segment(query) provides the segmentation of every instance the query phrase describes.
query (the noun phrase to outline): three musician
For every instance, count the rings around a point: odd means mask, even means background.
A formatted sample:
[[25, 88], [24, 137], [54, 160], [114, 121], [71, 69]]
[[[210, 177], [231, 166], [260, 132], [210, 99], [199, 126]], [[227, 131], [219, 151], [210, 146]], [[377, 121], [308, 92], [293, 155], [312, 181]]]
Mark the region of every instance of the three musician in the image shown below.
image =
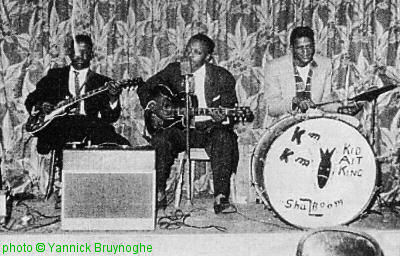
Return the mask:
[[[212, 39], [203, 34], [196, 34], [190, 38], [186, 46], [185, 55], [190, 64], [189, 69], [181, 62], [170, 63], [167, 67], [148, 79], [146, 83], [137, 89], [140, 102], [144, 110], [148, 126], [152, 126], [150, 143], [156, 150], [157, 208], [165, 208], [167, 204], [166, 185], [174, 160], [178, 154], [186, 149], [186, 127], [191, 121], [183, 120], [178, 125], [164, 126], [163, 108], [173, 108], [182, 92], [190, 94], [192, 107], [213, 108], [233, 108], [238, 102], [235, 90], [235, 79], [229, 71], [211, 63], [215, 45]], [[112, 123], [118, 120], [121, 110], [119, 98], [121, 87], [119, 83], [89, 69], [90, 62], [93, 57], [93, 44], [89, 36], [77, 35], [68, 45], [68, 51], [71, 62], [70, 66], [50, 70], [38, 83], [36, 88], [28, 97], [25, 103], [31, 117], [41, 113], [50, 114], [61, 102], [108, 84], [108, 88], [105, 92], [79, 102], [65, 116], [55, 119], [48, 128], [37, 134], [38, 140], [37, 149], [39, 154], [47, 154], [51, 149], [61, 150], [66, 142], [90, 140], [91, 144], [113, 143], [120, 145], [130, 145], [127, 140], [115, 132]], [[267, 105], [267, 117], [276, 117], [286, 113], [303, 112], [315, 107], [317, 103], [334, 100], [331, 78], [332, 71], [330, 59], [315, 54], [314, 32], [309, 27], [298, 27], [293, 30], [290, 39], [292, 54], [272, 61], [265, 66], [265, 101]], [[237, 136], [234, 130], [234, 122], [222, 111], [212, 111], [208, 117], [194, 117], [194, 126], [190, 131], [190, 147], [204, 147], [210, 158], [214, 185], [214, 210], [216, 214], [233, 212], [234, 208], [230, 202], [230, 177], [237, 169], [239, 158]], [[320, 107], [324, 111], [336, 111], [342, 104], [336, 103]], [[187, 83], [190, 83], [191, 91], [187, 91]]]

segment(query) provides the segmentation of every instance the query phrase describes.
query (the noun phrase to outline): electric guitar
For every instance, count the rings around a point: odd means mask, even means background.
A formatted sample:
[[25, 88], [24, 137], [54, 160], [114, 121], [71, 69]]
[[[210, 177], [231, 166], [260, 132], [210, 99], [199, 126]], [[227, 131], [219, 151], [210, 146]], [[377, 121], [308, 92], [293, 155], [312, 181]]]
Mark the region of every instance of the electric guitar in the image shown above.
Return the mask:
[[[183, 93], [175, 95], [170, 91], [161, 85], [156, 88], [155, 97], [153, 97], [154, 105], [151, 109], [147, 109], [144, 114], [144, 119], [147, 131], [151, 134], [154, 134], [158, 130], [172, 127], [185, 128], [185, 121], [184, 123], [186, 108], [183, 107], [184, 98]], [[189, 110], [189, 117], [200, 116], [209, 116], [216, 112], [223, 114], [228, 118], [234, 122], [253, 122], [254, 116], [249, 107], [241, 106], [231, 108], [203, 108], [191, 107]], [[191, 105], [197, 105], [197, 97], [191, 94]], [[159, 118], [153, 118], [154, 115]]]
[[[55, 118], [63, 116], [67, 114], [69, 109], [75, 104], [81, 101], [107, 91], [109, 88], [109, 81], [102, 86], [96, 89], [90, 91], [80, 96], [75, 97], [59, 102], [51, 112], [47, 114], [40, 110], [36, 114], [30, 115], [25, 126], [26, 126], [26, 131], [30, 133], [35, 136], [49, 125]], [[140, 77], [135, 79], [123, 80], [119, 83], [122, 88], [129, 88], [139, 86], [145, 82]]]

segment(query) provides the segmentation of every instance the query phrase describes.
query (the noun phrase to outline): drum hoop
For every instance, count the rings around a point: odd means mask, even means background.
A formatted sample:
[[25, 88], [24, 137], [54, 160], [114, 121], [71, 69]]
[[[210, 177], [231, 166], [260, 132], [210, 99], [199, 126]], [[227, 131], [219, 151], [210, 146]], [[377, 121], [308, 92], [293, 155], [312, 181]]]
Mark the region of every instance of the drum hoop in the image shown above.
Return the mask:
[[[364, 212], [369, 208], [372, 207], [377, 197], [380, 186], [377, 183], [380, 177], [380, 173], [377, 166], [378, 166], [375, 152], [369, 142], [367, 138], [355, 127], [349, 123], [343, 120], [339, 119], [340, 116], [335, 117], [322, 115], [308, 116], [304, 114], [298, 115], [291, 115], [285, 116], [278, 120], [272, 125], [267, 128], [265, 133], [261, 136], [260, 143], [265, 136], [270, 139], [267, 141], [268, 147], [263, 151], [265, 156], [262, 158], [265, 160], [267, 154], [275, 140], [283, 133], [293, 126], [293, 124], [299, 123], [308, 120], [323, 118], [332, 119], [346, 124], [359, 133], [366, 141], [374, 157], [375, 169], [374, 185], [372, 189], [372, 192], [369, 197], [365, 204], [356, 215], [352, 217], [347, 221], [342, 223], [338, 223], [337, 225], [344, 225], [349, 224], [361, 217]], [[289, 225], [303, 230], [313, 229], [312, 228], [305, 226], [298, 225], [290, 222], [284, 218], [280, 214], [271, 203], [267, 192], [267, 188], [265, 184], [262, 184], [262, 188], [259, 184], [255, 179], [256, 171], [254, 167], [255, 163], [255, 155], [257, 151], [261, 145], [257, 144], [254, 148], [251, 158], [251, 168], [250, 172], [251, 184], [255, 189], [257, 194], [261, 199], [265, 205], [271, 209], [277, 216], [280, 220]], [[278, 133], [273, 131], [273, 130], [283, 125], [282, 121], [286, 120], [292, 120], [289, 125], [284, 126], [279, 135]], [[262, 177], [262, 182], [264, 181], [264, 177]], [[264, 166], [261, 167], [264, 169]], [[271, 139], [271, 135], [273, 135]]]

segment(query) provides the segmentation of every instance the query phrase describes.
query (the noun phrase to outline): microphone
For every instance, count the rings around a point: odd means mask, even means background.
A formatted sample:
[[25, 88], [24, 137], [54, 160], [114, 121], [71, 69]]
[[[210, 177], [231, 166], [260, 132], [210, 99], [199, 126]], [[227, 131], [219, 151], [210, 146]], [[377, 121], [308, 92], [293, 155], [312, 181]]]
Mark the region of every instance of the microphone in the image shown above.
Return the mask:
[[184, 78], [184, 81], [186, 93], [193, 93], [194, 90], [192, 80], [191, 82], [191, 77], [193, 77], [191, 61], [189, 58], [185, 57], [183, 57], [180, 62], [180, 68], [181, 76], [185, 77]]
[[189, 58], [185, 57], [183, 57], [180, 62], [181, 75], [184, 76], [189, 76], [193, 75], [192, 73], [192, 69], [191, 60]]

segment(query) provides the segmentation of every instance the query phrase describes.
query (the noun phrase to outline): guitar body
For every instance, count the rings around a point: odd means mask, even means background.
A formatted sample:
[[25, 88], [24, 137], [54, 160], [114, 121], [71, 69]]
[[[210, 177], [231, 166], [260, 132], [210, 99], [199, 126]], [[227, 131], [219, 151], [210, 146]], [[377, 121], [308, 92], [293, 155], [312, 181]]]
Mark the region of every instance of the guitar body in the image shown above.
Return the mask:
[[65, 116], [67, 112], [53, 116], [49, 119], [48, 115], [44, 114], [42, 112], [38, 114], [33, 116], [29, 116], [26, 125], [26, 130], [34, 136], [37, 136], [47, 128], [54, 119], [58, 117]]
[[[185, 128], [184, 122], [185, 116], [185, 92], [174, 95], [165, 85], [158, 85], [153, 92], [153, 101], [155, 102], [155, 106], [150, 109], [145, 111], [144, 118], [147, 131], [152, 135], [159, 130], [174, 127], [181, 129]], [[190, 122], [192, 117], [209, 115], [214, 111], [221, 112], [234, 122], [241, 121], [250, 122], [255, 118], [249, 107], [238, 107], [230, 109], [224, 108], [197, 108], [198, 104], [197, 96], [193, 95], [190, 95], [189, 102]]]
[[161, 86], [156, 87], [154, 92], [153, 101], [155, 101], [155, 108], [150, 111], [145, 111], [144, 116], [145, 125], [147, 130], [151, 135], [160, 130], [172, 127], [176, 127], [182, 129], [184, 128], [183, 121], [182, 123], [183, 116], [178, 116], [173, 114], [172, 110], [177, 107], [184, 107], [185, 103], [184, 95], [173, 95], [171, 91], [167, 90], [163, 85], [159, 85]]
[[[73, 108], [79, 102], [104, 92], [108, 91], [108, 82], [104, 86], [88, 92], [86, 94], [73, 98], [68, 99], [59, 103], [51, 112], [46, 114], [40, 109], [36, 114], [30, 115], [25, 126], [26, 130], [33, 135], [36, 136], [40, 133], [56, 118], [67, 115], [69, 109]], [[144, 83], [144, 82], [140, 77], [130, 80], [122, 80], [119, 85], [123, 88], [131, 87], [135, 87]]]

